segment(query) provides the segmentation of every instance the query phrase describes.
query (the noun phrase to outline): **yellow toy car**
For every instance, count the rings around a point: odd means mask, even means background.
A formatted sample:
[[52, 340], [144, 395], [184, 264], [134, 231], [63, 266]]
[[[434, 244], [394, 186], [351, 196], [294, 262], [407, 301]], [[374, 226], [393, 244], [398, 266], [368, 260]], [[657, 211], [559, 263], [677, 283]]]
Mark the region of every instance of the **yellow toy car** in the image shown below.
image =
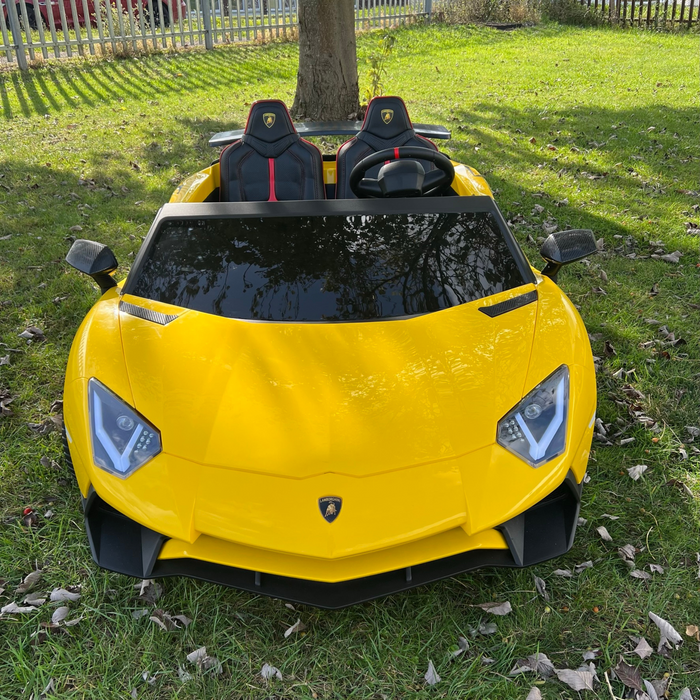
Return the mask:
[[[66, 447], [84, 500], [85, 522], [94, 560], [103, 568], [137, 577], [188, 576], [320, 607], [339, 608], [484, 566], [525, 567], [565, 553], [573, 543], [596, 410], [594, 366], [587, 334], [578, 312], [554, 282], [559, 267], [597, 250], [590, 230], [550, 234], [541, 251], [548, 264], [541, 273], [529, 265], [495, 203], [487, 182], [472, 168], [451, 161], [423, 136], [450, 137], [445, 128], [411, 124], [403, 100], [384, 96], [371, 101], [364, 122], [294, 125], [282, 101], [255, 102], [244, 130], [215, 136], [211, 143], [226, 146], [217, 163], [185, 180], [158, 214], [125, 281], [115, 282], [116, 258], [105, 245], [76, 240], [66, 261], [98, 282], [103, 294], [79, 327], [68, 361], [64, 398]], [[324, 156], [298, 132], [313, 136], [344, 133], [352, 136], [334, 156]]]

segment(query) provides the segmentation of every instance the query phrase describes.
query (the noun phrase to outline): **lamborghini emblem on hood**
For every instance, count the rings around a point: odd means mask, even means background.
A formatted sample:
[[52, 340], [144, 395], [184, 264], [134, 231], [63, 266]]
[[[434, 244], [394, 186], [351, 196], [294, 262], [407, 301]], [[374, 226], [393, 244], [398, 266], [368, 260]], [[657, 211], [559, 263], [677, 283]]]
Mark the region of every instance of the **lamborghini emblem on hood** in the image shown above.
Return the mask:
[[323, 497], [318, 499], [319, 508], [322, 515], [327, 522], [332, 523], [339, 515], [342, 505], [342, 498], [329, 496], [327, 497]]
[[263, 116], [263, 120], [266, 127], [271, 128], [274, 124], [276, 119], [276, 115], [273, 113], [264, 113]]
[[393, 120], [394, 110], [390, 109], [383, 109], [380, 113], [382, 121], [386, 124], [388, 124]]

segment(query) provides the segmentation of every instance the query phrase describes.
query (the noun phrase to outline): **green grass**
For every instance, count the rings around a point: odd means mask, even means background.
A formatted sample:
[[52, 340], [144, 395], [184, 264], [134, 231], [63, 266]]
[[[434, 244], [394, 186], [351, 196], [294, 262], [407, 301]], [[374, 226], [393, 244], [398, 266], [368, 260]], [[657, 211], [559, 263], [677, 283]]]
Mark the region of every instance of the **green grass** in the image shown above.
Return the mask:
[[[0, 355], [13, 348], [10, 365], [0, 366], [0, 387], [15, 396], [11, 417], [0, 418], [0, 552], [1, 604], [21, 600], [14, 587], [37, 564], [46, 572], [40, 590], [81, 585], [83, 598], [70, 607], [84, 619], [66, 632], [34, 637], [55, 608], [46, 603], [36, 615], [0, 619], [0, 698], [36, 697], [53, 677], [56, 698], [149, 698], [357, 698], [404, 697], [525, 698], [533, 677], [507, 678], [515, 659], [542, 650], [560, 667], [578, 668], [583, 649], [600, 648], [599, 673], [615, 665], [621, 653], [650, 680], [671, 673], [670, 698], [686, 686], [700, 692], [698, 645], [689, 638], [668, 660], [656, 654], [644, 662], [630, 655], [630, 635], [644, 634], [655, 647], [659, 634], [647, 621], [650, 610], [669, 620], [683, 634], [687, 624], [700, 624], [700, 581], [698, 577], [700, 467], [685, 427], [700, 425], [700, 238], [686, 233], [685, 221], [698, 222], [698, 102], [697, 37], [547, 26], [508, 33], [433, 26], [401, 30], [385, 83], [387, 90], [405, 97], [414, 120], [446, 124], [454, 131], [444, 150], [485, 173], [529, 258], [538, 265], [536, 240], [548, 215], [564, 227], [590, 227], [605, 244], [605, 253], [563, 272], [559, 282], [580, 308], [603, 364], [599, 372], [599, 417], [636, 441], [624, 447], [595, 444], [581, 513], [587, 519], [570, 554], [526, 571], [485, 570], [337, 613], [287, 609], [282, 602], [188, 580], [166, 580], [160, 608], [195, 619], [188, 629], [165, 634], [146, 618], [135, 620], [132, 580], [95, 569], [82, 528], [78, 489], [65, 468], [40, 459], [60, 460], [59, 434], [38, 436], [26, 424], [44, 421], [62, 390], [62, 377], [71, 339], [96, 295], [90, 283], [63, 263], [73, 225], [83, 227], [79, 235], [110, 244], [126, 272], [154, 215], [179, 179], [214, 159], [207, 143], [210, 133], [243, 125], [250, 101], [264, 97], [294, 98], [296, 47], [292, 44], [236, 47], [115, 62], [83, 63], [0, 75], [0, 238], [0, 284]], [[515, 611], [497, 621], [497, 634], [471, 638], [468, 631], [486, 616], [470, 605], [493, 599], [510, 600]], [[649, 582], [631, 579], [615, 548], [628, 542], [646, 550], [636, 556], [639, 567], [655, 561], [666, 568]], [[184, 660], [187, 653], [203, 645], [224, 664], [222, 676], [200, 675]], [[621, 389], [627, 381], [644, 394], [637, 408], [658, 422], [659, 432], [648, 431], [631, 416]], [[56, 514], [31, 531], [19, 523], [25, 505]], [[640, 343], [664, 340], [650, 317], [667, 325], [686, 345], [640, 347]], [[541, 686], [544, 698], [574, 698], [579, 695], [554, 679]], [[596, 565], [573, 579], [559, 579], [551, 572], [591, 559]], [[682, 251], [680, 265], [648, 258], [658, 248], [650, 241], [663, 241], [666, 252]], [[17, 336], [29, 324], [43, 328], [47, 341], [28, 345]], [[472, 650], [451, 662], [447, 653], [460, 634], [469, 637]], [[283, 680], [266, 683], [258, 674], [265, 661], [281, 669]], [[535, 595], [533, 572], [546, 580], [552, 598], [548, 604]], [[367, 33], [358, 40], [361, 60], [378, 44], [379, 36]], [[422, 679], [431, 658], [443, 680], [432, 689]], [[284, 639], [282, 631], [300, 616], [307, 632]], [[636, 484], [623, 470], [641, 462], [650, 468]], [[604, 544], [594, 530], [603, 524], [614, 541]], [[183, 685], [178, 678], [179, 663], [195, 676]], [[617, 354], [605, 357], [603, 341], [611, 341]], [[667, 483], [672, 479], [683, 481], [694, 495]], [[615, 695], [623, 696], [622, 684], [612, 680]], [[142, 680], [145, 671], [156, 677], [152, 686]], [[604, 679], [598, 697], [610, 697]]]

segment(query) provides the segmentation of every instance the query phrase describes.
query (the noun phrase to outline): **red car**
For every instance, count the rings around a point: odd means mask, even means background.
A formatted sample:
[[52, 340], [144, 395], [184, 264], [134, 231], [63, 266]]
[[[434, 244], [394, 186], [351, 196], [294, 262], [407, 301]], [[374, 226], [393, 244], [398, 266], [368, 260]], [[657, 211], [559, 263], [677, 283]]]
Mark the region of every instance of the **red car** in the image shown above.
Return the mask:
[[[84, 4], [82, 0], [75, 1], [76, 17], [72, 13], [71, 0], [38, 0], [37, 4], [41, 18], [45, 27], [50, 27], [49, 12], [51, 12], [56, 29], [60, 30], [64, 27], [63, 17], [68, 29], [77, 26], [85, 26], [86, 22], [84, 7], [86, 4], [90, 24], [96, 27], [95, 4], [94, 0], [87, 0]], [[151, 0], [154, 22], [156, 26], [170, 26], [171, 22], [188, 18], [188, 8], [185, 0]], [[148, 23], [150, 23], [150, 9], [148, 0], [109, 0], [109, 4], [114, 11], [120, 7], [124, 14], [128, 16], [130, 3], [134, 18], [138, 22], [141, 12]], [[19, 2], [14, 0], [21, 26], [25, 25], [22, 4], [26, 9], [26, 21], [31, 29], [38, 29], [38, 23], [35, 7], [32, 1]], [[102, 22], [106, 25], [105, 2], [100, 2], [100, 14]], [[7, 0], [0, 0], [0, 6], [6, 19], [8, 18]], [[125, 24], [128, 32], [128, 19]]]

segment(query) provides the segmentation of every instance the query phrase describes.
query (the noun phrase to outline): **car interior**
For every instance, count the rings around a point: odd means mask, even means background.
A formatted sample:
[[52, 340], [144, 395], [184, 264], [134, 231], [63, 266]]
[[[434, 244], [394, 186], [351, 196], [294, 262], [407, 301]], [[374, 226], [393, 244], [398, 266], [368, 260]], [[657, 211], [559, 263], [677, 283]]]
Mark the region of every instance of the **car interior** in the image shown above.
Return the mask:
[[[220, 184], [218, 196], [222, 202], [399, 197], [455, 194], [450, 185], [454, 177], [454, 169], [450, 159], [439, 151], [433, 142], [416, 133], [403, 100], [393, 96], [379, 96], [370, 101], [360, 132], [341, 145], [336, 155], [323, 156], [317, 147], [301, 137], [294, 125], [285, 104], [280, 100], [261, 100], [252, 104], [242, 137], [223, 149], [220, 158]], [[331, 168], [324, 166], [324, 161], [335, 166], [332, 170], [334, 177], [326, 177]]]

